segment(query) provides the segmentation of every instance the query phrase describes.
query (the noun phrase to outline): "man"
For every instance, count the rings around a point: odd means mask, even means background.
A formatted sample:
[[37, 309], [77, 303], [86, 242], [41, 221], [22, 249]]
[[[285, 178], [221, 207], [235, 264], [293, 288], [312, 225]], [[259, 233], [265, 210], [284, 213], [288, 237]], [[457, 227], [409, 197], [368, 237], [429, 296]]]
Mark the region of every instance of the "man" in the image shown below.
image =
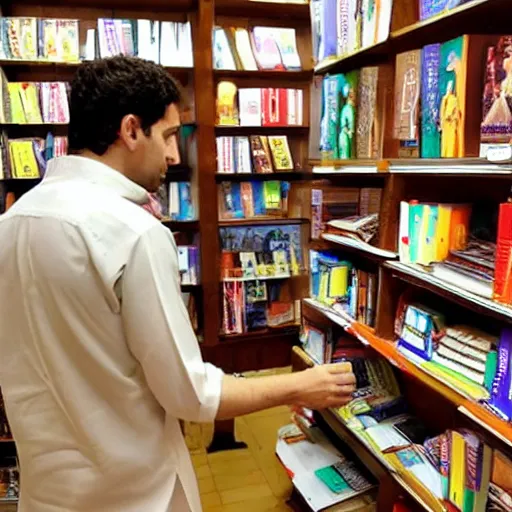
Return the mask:
[[221, 370], [203, 362], [184, 304], [181, 300], [176, 247], [171, 233], [142, 207], [159, 186], [161, 176], [178, 158], [177, 140], [180, 94], [176, 85], [163, 68], [135, 58], [117, 57], [81, 65], [70, 93], [70, 149], [76, 154], [51, 161], [43, 182], [25, 195], [0, 220], [0, 265], [2, 269], [0, 321], [0, 381], [13, 434], [17, 444], [21, 470], [20, 512], [181, 512], [201, 510], [196, 480], [177, 419], [205, 422], [229, 418], [281, 404], [322, 408], [347, 404], [353, 391], [354, 375], [341, 372], [335, 365], [311, 369], [301, 373], [250, 380], [224, 375]]

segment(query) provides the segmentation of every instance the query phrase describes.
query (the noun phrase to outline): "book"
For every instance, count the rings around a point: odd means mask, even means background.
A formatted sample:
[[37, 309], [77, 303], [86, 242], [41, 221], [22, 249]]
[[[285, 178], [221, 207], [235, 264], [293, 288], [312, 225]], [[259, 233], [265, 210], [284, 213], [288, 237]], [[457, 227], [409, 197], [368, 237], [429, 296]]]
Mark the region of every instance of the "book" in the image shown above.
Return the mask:
[[270, 151], [272, 156], [273, 165], [275, 172], [284, 171], [290, 171], [294, 169], [294, 164], [288, 142], [287, 136], [268, 136], [268, 142]]
[[440, 158], [440, 141], [439, 122], [440, 98], [438, 85], [441, 45], [439, 44], [426, 45], [422, 50], [421, 89], [421, 105], [422, 109], [421, 124], [421, 158]]
[[261, 90], [258, 88], [242, 88], [238, 90], [239, 106], [239, 120], [240, 126], [261, 126], [262, 120], [262, 99]]
[[395, 91], [394, 138], [400, 142], [399, 157], [419, 157], [419, 139], [420, 135], [419, 118], [419, 111], [421, 83], [421, 50], [414, 50], [396, 55]]
[[357, 99], [356, 159], [376, 159], [379, 155], [379, 137], [376, 124], [377, 92], [377, 84], [379, 71], [377, 67], [367, 67], [360, 70]]
[[500, 204], [499, 217], [494, 278], [494, 298], [500, 302], [507, 304], [512, 304], [512, 203], [509, 202]]
[[485, 149], [490, 145], [510, 145], [512, 138], [512, 57], [510, 51], [512, 43], [512, 36], [501, 36], [494, 46], [487, 47], [486, 69], [484, 83], [481, 131], [481, 154], [485, 156]]
[[275, 29], [271, 27], [256, 26], [252, 29], [251, 38], [254, 56], [260, 70], [283, 70], [284, 67], [279, 47], [274, 35], [275, 33]]
[[226, 31], [223, 27], [216, 26], [213, 30], [213, 65], [214, 69], [225, 70], [237, 70], [237, 65], [234, 54], [233, 49], [227, 36]]
[[273, 168], [271, 155], [267, 136], [259, 136], [255, 135], [249, 137], [250, 144], [254, 169], [256, 173], [269, 173], [273, 172]]
[[220, 81], [217, 86], [216, 113], [216, 124], [220, 126], [230, 126], [239, 124], [239, 114], [236, 102], [237, 88], [234, 83], [227, 81]]
[[470, 0], [419, 0], [420, 20], [424, 20], [438, 15], [444, 12], [454, 8], [465, 3]]

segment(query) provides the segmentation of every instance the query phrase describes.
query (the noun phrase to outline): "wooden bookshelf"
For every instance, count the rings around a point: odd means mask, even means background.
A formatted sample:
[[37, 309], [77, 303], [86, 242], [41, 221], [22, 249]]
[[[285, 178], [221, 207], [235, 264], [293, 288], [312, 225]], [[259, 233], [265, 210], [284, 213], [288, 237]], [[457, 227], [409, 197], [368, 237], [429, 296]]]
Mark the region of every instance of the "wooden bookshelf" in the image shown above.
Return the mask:
[[[387, 61], [389, 57], [399, 53], [415, 49], [436, 42], [449, 40], [462, 34], [495, 33], [508, 34], [506, 19], [498, 14], [507, 8], [507, 0], [472, 0], [430, 19], [419, 21], [415, 3], [404, 0], [395, 0], [393, 4], [392, 22], [390, 36], [386, 41], [357, 51], [342, 57], [328, 59], [324, 62], [318, 63], [315, 67], [315, 73], [321, 74], [345, 72], [367, 66], [380, 64]], [[482, 25], [482, 19], [486, 19], [485, 30]]]

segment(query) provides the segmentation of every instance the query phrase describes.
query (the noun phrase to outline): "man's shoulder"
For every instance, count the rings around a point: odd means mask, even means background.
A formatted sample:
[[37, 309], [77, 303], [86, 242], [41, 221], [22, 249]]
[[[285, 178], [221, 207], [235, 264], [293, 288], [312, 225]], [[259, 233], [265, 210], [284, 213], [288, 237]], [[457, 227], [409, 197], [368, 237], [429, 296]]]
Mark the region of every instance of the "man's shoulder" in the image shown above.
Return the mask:
[[47, 183], [43, 182], [20, 198], [0, 220], [4, 222], [10, 218], [23, 217], [55, 218], [80, 228], [94, 231], [108, 229], [119, 232], [124, 230], [141, 234], [161, 224], [158, 220], [141, 206], [116, 194], [87, 183], [76, 184], [64, 183]]

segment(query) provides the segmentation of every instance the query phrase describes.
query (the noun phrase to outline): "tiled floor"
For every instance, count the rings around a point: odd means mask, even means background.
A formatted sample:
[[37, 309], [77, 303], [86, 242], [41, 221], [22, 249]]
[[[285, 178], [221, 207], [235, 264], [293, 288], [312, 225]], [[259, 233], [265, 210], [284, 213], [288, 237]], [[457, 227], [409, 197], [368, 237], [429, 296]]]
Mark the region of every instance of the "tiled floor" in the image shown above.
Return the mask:
[[[237, 440], [243, 441], [248, 445], [247, 449], [219, 452], [207, 455], [205, 448], [209, 443], [213, 434], [213, 426], [207, 425], [187, 424], [185, 429], [188, 446], [191, 452], [200, 488], [204, 512], [287, 512], [291, 510], [285, 503], [292, 490], [290, 480], [275, 455], [276, 435], [278, 428], [290, 422], [290, 411], [286, 406], [248, 415], [237, 419], [235, 425]], [[274, 370], [274, 373], [288, 371], [287, 369]]]

